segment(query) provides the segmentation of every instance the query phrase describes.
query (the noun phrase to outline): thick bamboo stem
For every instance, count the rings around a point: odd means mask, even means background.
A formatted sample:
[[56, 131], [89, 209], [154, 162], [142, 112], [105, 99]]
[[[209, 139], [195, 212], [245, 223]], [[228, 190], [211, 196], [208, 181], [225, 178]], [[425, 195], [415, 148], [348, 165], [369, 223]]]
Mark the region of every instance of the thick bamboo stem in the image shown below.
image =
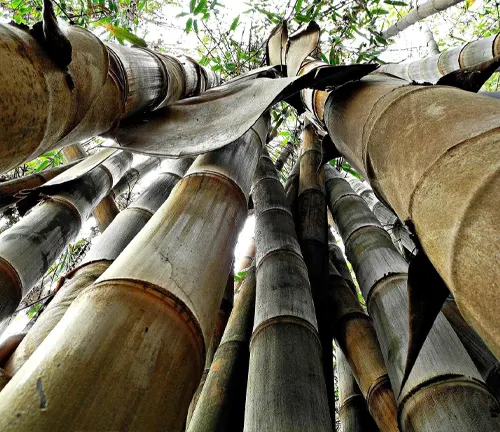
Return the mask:
[[319, 341], [315, 314], [307, 272], [296, 237], [292, 215], [286, 203], [285, 195], [274, 166], [269, 157], [263, 156], [257, 169], [252, 190], [256, 217], [256, 258], [257, 274], [255, 323], [250, 348], [250, 360], [244, 428], [245, 432], [260, 431], [283, 431], [300, 430], [331, 431], [332, 427], [321, 361], [321, 346]]
[[[200, 156], [175, 188], [169, 198], [96, 283], [81, 293], [60, 322], [4, 389], [0, 403], [0, 429], [13, 426], [19, 429], [53, 429], [64, 423], [66, 429], [109, 430], [155, 430], [182, 431], [185, 422], [188, 406], [202, 374], [206, 349], [214, 329], [217, 314], [230, 269], [238, 233], [246, 218], [248, 197], [252, 178], [265, 139], [252, 128], [238, 140], [219, 150]], [[32, 391], [38, 384], [44, 395], [44, 411], [40, 409], [40, 394]], [[267, 134], [267, 127], [257, 128]]]
[[275, 163], [275, 166], [278, 171], [282, 170], [289, 157], [294, 153], [295, 149], [295, 145], [293, 141], [289, 140], [279, 155]]
[[27, 334], [24, 340], [9, 359], [5, 366], [7, 373], [11, 376], [15, 375], [61, 319], [76, 297], [86, 288], [97, 280], [139, 232], [168, 197], [173, 188], [191, 165], [192, 159], [188, 158], [170, 162], [138, 199], [120, 213], [103, 234], [92, 244], [81, 265], [60, 281], [58, 292]]
[[255, 303], [255, 266], [248, 269], [246, 277], [243, 281], [237, 298], [219, 347], [216, 352], [210, 369], [187, 431], [192, 432], [215, 432], [238, 431], [243, 429], [243, 414], [248, 371], [249, 353], [249, 344], [253, 326]]
[[131, 190], [139, 180], [152, 171], [156, 170], [160, 166], [161, 160], [158, 158], [151, 157], [138, 164], [137, 166], [130, 168], [120, 180], [114, 187], [112, 191], [113, 195], [116, 197], [126, 192]]
[[500, 152], [500, 105], [497, 100], [446, 86], [429, 86], [407, 85], [405, 81], [394, 78], [377, 76], [364, 78], [356, 83], [349, 84], [329, 98], [325, 106], [325, 120], [330, 134], [338, 149], [370, 183], [379, 196], [391, 206], [402, 221], [412, 221], [416, 234], [428, 257], [453, 294], [463, 316], [485, 341], [495, 355], [500, 356], [500, 315], [497, 303], [490, 301], [498, 295], [500, 276], [498, 261], [500, 245], [496, 220], [500, 220]]
[[[499, 410], [498, 402], [482, 381], [479, 373], [451, 327], [441, 313], [433, 326], [404, 388], [400, 391], [408, 344], [408, 334], [404, 330], [408, 328], [407, 263], [395, 248], [390, 238], [361, 197], [354, 192], [347, 181], [342, 178], [333, 167], [326, 166], [327, 188], [330, 209], [346, 246], [346, 253], [354, 269], [377, 334], [393, 388], [396, 394], [400, 394], [398, 401], [398, 422], [402, 431], [414, 430], [425, 431], [488, 430], [500, 430], [498, 419], [490, 414]], [[433, 399], [432, 410], [428, 403], [429, 396]]]
[[358, 386], [353, 376], [348, 362], [342, 351], [338, 348], [336, 351], [336, 362], [338, 373], [339, 391], [339, 413], [341, 428], [342, 432], [375, 432], [379, 430], [369, 412], [365, 399]]
[[423, 29], [426, 41], [426, 45], [428, 49], [428, 54], [429, 56], [441, 54], [433, 34], [428, 24], [424, 22]]
[[317, 321], [321, 347], [322, 362], [332, 423], [335, 423], [335, 398], [332, 355], [333, 351], [333, 335], [329, 307], [327, 302], [328, 270], [328, 262], [327, 213], [324, 182], [324, 169], [322, 165], [322, 150], [321, 143], [313, 127], [310, 123], [304, 128], [300, 159], [299, 182], [297, 201], [297, 235], [308, 273]]
[[[51, 194], [15, 225], [0, 235], [0, 317], [5, 318], [14, 312], [21, 300], [44, 274], [57, 257], [72, 240], [77, 236], [82, 224], [101, 200], [111, 189], [113, 185], [129, 167], [132, 158], [129, 153], [119, 152], [70, 184], [66, 191], [60, 187], [57, 193]], [[57, 180], [56, 176], [48, 185]]]

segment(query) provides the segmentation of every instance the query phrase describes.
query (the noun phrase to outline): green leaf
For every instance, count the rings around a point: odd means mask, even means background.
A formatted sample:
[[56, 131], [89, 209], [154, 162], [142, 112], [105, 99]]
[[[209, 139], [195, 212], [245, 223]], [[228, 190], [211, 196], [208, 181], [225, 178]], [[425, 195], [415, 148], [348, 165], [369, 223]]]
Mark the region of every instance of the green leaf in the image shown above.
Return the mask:
[[389, 14], [390, 13], [386, 10], [381, 8], [375, 8], [370, 11], [372, 14], [381, 15]]
[[298, 0], [295, 5], [295, 10], [296, 14], [299, 14], [302, 8], [302, 6], [303, 0]]
[[236, 30], [237, 27], [239, 22], [240, 16], [238, 15], [233, 21], [230, 27], [230, 31], [232, 31]]
[[198, 24], [197, 20], [194, 20], [193, 23], [193, 28], [196, 34], [197, 32], [198, 34], [199, 29], [198, 31]]
[[204, 13], [206, 12], [207, 6], [207, 0], [200, 0], [200, 1], [194, 10], [193, 14]]
[[145, 40], [130, 32], [128, 29], [110, 24], [104, 23], [99, 24], [104, 27], [121, 43], [125, 40], [137, 46], [142, 47], [147, 47]]
[[190, 32], [193, 24], [193, 19], [191, 18], [189, 18], [186, 23], [185, 32], [188, 33]]
[[36, 168], [34, 172], [36, 173], [41, 171], [47, 167], [50, 163], [51, 161], [48, 159], [46, 159]]
[[196, 4], [196, 0], [191, 0], [190, 3], [190, 4], [189, 8], [191, 13], [193, 13], [195, 9]]
[[384, 3], [396, 6], [400, 6], [404, 7], [409, 5], [408, 4], [402, 1], [390, 0], [384, 0]]

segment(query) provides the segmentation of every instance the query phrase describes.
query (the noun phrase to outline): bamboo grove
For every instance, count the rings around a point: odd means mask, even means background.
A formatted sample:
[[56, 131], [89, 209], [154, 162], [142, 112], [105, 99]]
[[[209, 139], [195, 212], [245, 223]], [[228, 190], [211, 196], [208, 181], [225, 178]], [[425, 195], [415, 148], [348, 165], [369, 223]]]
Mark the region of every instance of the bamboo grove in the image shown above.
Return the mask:
[[[286, 21], [277, 25], [267, 41], [266, 66], [221, 84], [216, 74], [186, 57], [180, 58], [146, 49], [104, 43], [86, 29], [58, 26], [51, 3], [44, 0], [43, 22], [31, 29], [0, 23], [0, 166], [3, 173], [52, 149], [60, 149], [68, 163], [0, 184], [0, 212], [16, 207], [22, 218], [0, 235], [0, 318], [9, 319], [93, 214], [101, 232], [77, 266], [58, 280], [53, 296], [27, 331], [8, 337], [0, 345], [0, 431], [112, 430], [213, 432], [230, 431], [334, 431], [339, 423], [344, 432], [381, 431], [500, 431], [500, 309], [497, 298], [500, 276], [500, 101], [474, 93], [498, 66], [499, 35], [404, 66], [364, 64], [334, 67], [313, 57], [321, 31], [314, 21], [289, 36]], [[283, 100], [300, 112], [300, 149], [288, 142], [274, 162], [266, 149], [273, 138], [269, 108]], [[255, 217], [255, 230], [241, 261], [234, 263], [235, 245], [249, 215]], [[98, 135], [116, 139], [115, 143], [88, 156], [80, 143]], [[154, 179], [120, 212], [116, 202], [148, 174]], [[364, 180], [338, 168], [345, 159]], [[296, 153], [295, 163], [288, 173], [282, 169]], [[135, 153], [148, 156], [138, 163]]]

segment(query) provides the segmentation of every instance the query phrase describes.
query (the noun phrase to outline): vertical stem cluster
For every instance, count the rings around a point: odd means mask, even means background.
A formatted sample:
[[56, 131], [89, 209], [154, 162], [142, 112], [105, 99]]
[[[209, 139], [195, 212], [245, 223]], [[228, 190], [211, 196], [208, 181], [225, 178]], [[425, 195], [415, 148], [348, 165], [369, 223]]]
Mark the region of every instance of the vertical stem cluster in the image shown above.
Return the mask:
[[250, 349], [250, 360], [244, 428], [245, 432], [270, 430], [277, 431], [304, 430], [331, 431], [332, 427], [321, 360], [321, 345], [318, 337], [315, 313], [307, 272], [296, 236], [293, 218], [287, 205], [284, 192], [271, 158], [263, 156], [257, 170], [252, 191], [256, 217], [256, 264], [257, 268], [256, 309], [254, 327]]

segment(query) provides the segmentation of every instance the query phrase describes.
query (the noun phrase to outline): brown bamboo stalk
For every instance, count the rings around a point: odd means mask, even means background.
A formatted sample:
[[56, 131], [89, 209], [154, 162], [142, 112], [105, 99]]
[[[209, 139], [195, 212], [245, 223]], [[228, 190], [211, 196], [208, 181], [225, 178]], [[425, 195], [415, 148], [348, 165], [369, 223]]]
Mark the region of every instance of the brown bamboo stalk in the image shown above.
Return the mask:
[[[105, 44], [90, 32], [76, 26], [66, 27], [64, 32], [72, 47], [72, 55], [68, 70], [74, 89], [68, 83], [68, 74], [57, 67], [42, 47], [29, 32], [15, 25], [1, 24], [0, 29], [1, 48], [0, 83], [1, 92], [0, 105], [3, 120], [0, 124], [0, 172], [6, 171], [51, 149], [58, 148], [107, 132], [125, 117], [159, 108], [185, 97], [197, 94], [217, 84], [218, 80], [215, 74], [187, 57], [176, 58], [165, 54], [156, 53], [144, 48]], [[26, 78], [19, 81], [20, 75]]]
[[114, 187], [111, 193], [116, 197], [126, 192], [131, 190], [139, 180], [152, 171], [156, 170], [160, 165], [161, 159], [152, 157], [145, 160], [134, 167], [130, 168]]
[[453, 294], [463, 316], [485, 341], [495, 355], [500, 356], [500, 315], [498, 305], [490, 300], [496, 298], [500, 279], [498, 230], [496, 221], [500, 219], [500, 165], [500, 105], [496, 100], [446, 86], [425, 86], [407, 85], [405, 81], [388, 77], [367, 77], [357, 83], [348, 85], [328, 99], [325, 109], [325, 120], [330, 134], [338, 149], [370, 183], [373, 188], [394, 210], [402, 221], [412, 221], [417, 236], [430, 260]]
[[97, 280], [139, 232], [168, 197], [173, 188], [182, 177], [191, 164], [191, 157], [170, 162], [141, 195], [116, 217], [105, 232], [92, 244], [81, 265], [73, 270], [59, 282], [58, 292], [27, 334], [24, 340], [9, 359], [5, 366], [7, 373], [11, 376], [15, 375], [57, 324], [78, 295], [86, 288]]
[[297, 199], [297, 235], [308, 273], [316, 315], [321, 346], [322, 363], [332, 423], [335, 424], [335, 398], [332, 355], [333, 351], [333, 335], [329, 307], [327, 302], [328, 267], [327, 211], [324, 184], [324, 170], [322, 166], [322, 150], [321, 143], [312, 124], [308, 124], [304, 129], [301, 150], [298, 194]]
[[[107, 195], [114, 184], [128, 168], [132, 158], [129, 153], [119, 152], [68, 185], [50, 195], [15, 225], [0, 235], [0, 317], [5, 318], [14, 312], [22, 299], [43, 275], [61, 252], [77, 235], [83, 223], [103, 197]], [[46, 184], [57, 181], [58, 176]]]
[[249, 346], [253, 323], [255, 304], [255, 267], [251, 266], [247, 271], [247, 274], [243, 281], [232, 312], [220, 344], [216, 352], [204, 386], [187, 431], [192, 432], [215, 432], [238, 431], [243, 429], [243, 415], [247, 382], [249, 355]]
[[282, 170], [289, 157], [294, 153], [295, 149], [295, 144], [291, 141], [289, 140], [279, 155], [275, 163], [275, 166], [278, 171]]
[[460, 47], [451, 49], [435, 55], [416, 61], [404, 63], [383, 65], [376, 71], [393, 75], [409, 81], [426, 82], [436, 83], [442, 76], [462, 68], [470, 67], [491, 59], [500, 55], [500, 33], [486, 38], [470, 42]]
[[400, 19], [386, 30], [382, 32], [382, 37], [386, 39], [393, 37], [414, 24], [430, 16], [438, 13], [449, 8], [450, 7], [462, 2], [462, 0], [431, 0], [417, 6], [401, 19]]
[[[500, 427], [498, 419], [490, 415], [499, 409], [499, 403], [483, 382], [479, 373], [451, 327], [442, 314], [438, 316], [404, 388], [400, 391], [400, 384], [403, 376], [408, 342], [408, 329], [407, 263], [395, 248], [388, 234], [382, 227], [361, 197], [354, 192], [347, 181], [342, 178], [334, 168], [326, 165], [326, 183], [329, 206], [344, 241], [347, 257], [352, 264], [374, 325], [395, 394], [399, 394], [398, 403], [398, 422], [402, 432], [411, 430], [428, 431], [485, 430], [497, 431]], [[430, 397], [433, 401], [431, 408], [428, 403]]]
[[458, 308], [454, 299], [450, 296], [443, 306], [442, 312], [451, 325], [463, 344], [484, 380], [491, 390], [497, 397], [500, 401], [500, 366], [499, 362], [486, 345], [472, 328], [467, 323], [463, 318]]
[[18, 193], [22, 190], [34, 188], [40, 186], [73, 166], [80, 161], [76, 160], [75, 161], [51, 168], [46, 169], [40, 172], [32, 174], [8, 181], [0, 183], [0, 213], [4, 212], [9, 207], [17, 203], [21, 199], [15, 196]]
[[341, 428], [342, 432], [375, 432], [379, 430], [369, 412], [365, 399], [358, 386], [353, 376], [348, 362], [341, 349], [336, 349], [336, 362], [338, 373], [339, 391], [339, 413]]
[[373, 323], [360, 304], [355, 293], [336, 269], [337, 264], [340, 268], [346, 263], [342, 256], [340, 261], [332, 261], [329, 270], [329, 290], [332, 320], [332, 326], [337, 346], [342, 350], [346, 357], [355, 378], [368, 405], [369, 412], [377, 424], [381, 431], [399, 431], [397, 423], [396, 402], [391, 386], [383, 356], [377, 338]]
[[254, 328], [250, 346], [250, 360], [245, 412], [245, 432], [302, 430], [331, 431], [332, 427], [321, 361], [321, 347], [318, 336], [315, 313], [307, 273], [295, 232], [293, 217], [287, 205], [283, 189], [274, 166], [269, 157], [263, 156], [257, 169], [252, 190], [256, 219], [256, 310]]
[[[66, 429], [114, 430], [129, 429], [182, 431], [189, 404], [202, 374], [206, 349], [214, 329], [217, 313], [230, 269], [238, 233], [246, 218], [249, 190], [268, 127], [259, 127], [260, 135], [252, 128], [238, 140], [220, 150], [200, 156], [163, 205], [96, 283], [81, 293], [60, 322], [4, 389], [0, 405], [0, 429], [13, 425], [21, 429], [53, 429], [63, 424]], [[40, 395], [31, 391], [38, 382], [47, 402], [44, 411], [40, 409]]]

